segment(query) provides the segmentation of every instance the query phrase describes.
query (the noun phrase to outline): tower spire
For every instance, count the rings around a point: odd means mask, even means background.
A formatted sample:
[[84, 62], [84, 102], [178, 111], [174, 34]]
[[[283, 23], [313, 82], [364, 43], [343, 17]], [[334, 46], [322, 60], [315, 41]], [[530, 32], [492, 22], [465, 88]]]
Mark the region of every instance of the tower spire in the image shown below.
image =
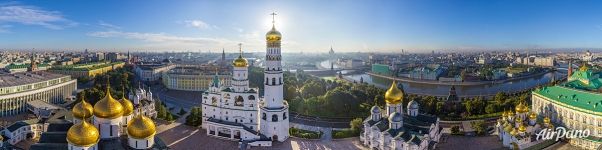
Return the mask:
[[241, 58], [242, 56], [242, 43], [237, 44], [239, 45], [239, 50]]
[[275, 16], [278, 15], [274, 12], [269, 15], [272, 15], [273, 19], [272, 24], [273, 24], [273, 28], [275, 28]]

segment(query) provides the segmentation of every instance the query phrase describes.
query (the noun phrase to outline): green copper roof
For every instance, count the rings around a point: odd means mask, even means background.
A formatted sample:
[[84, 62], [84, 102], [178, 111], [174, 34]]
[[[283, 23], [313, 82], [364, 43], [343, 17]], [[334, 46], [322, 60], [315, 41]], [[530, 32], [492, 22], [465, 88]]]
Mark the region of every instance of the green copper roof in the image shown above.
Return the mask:
[[578, 89], [592, 91], [598, 91], [602, 86], [602, 81], [599, 77], [599, 74], [595, 73], [591, 70], [586, 67], [583, 68], [585, 69], [581, 69], [573, 73], [568, 80], [569, 81], [563, 85], [565, 86]]
[[600, 115], [602, 111], [602, 93], [597, 93], [580, 90], [562, 86], [551, 86], [549, 87], [545, 87], [533, 91], [532, 94], [536, 94], [545, 97], [553, 102], [563, 106], [587, 113]]

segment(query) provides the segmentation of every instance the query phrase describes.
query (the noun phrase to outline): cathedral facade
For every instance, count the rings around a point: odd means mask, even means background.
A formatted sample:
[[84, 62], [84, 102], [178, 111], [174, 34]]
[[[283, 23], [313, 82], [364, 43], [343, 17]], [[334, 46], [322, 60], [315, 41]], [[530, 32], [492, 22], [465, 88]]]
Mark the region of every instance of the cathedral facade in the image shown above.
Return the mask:
[[439, 125], [439, 118], [437, 117], [419, 113], [419, 103], [413, 100], [408, 103], [405, 114], [402, 105], [404, 94], [396, 85], [394, 81], [391, 86], [385, 94], [386, 107], [383, 112], [378, 106], [373, 106], [371, 109], [371, 115], [363, 121], [363, 131], [360, 135], [360, 143], [372, 149], [387, 150], [420, 150], [435, 149], [438, 142], [442, 134], [441, 131], [442, 129]]
[[249, 87], [249, 82], [248, 78], [249, 68], [248, 61], [242, 55], [242, 47], [239, 57], [232, 62], [233, 70], [230, 86], [223, 86], [220, 81], [218, 76], [216, 75], [207, 91], [202, 94], [203, 124], [201, 126], [207, 130], [207, 135], [218, 138], [236, 141], [239, 141], [242, 145], [259, 146], [271, 146], [271, 141], [285, 141], [289, 136], [288, 131], [289, 127], [288, 110], [288, 104], [283, 98], [283, 72], [281, 62], [281, 33], [273, 27], [266, 35], [266, 53], [264, 75], [264, 93], [263, 97], [259, 97], [259, 89]]

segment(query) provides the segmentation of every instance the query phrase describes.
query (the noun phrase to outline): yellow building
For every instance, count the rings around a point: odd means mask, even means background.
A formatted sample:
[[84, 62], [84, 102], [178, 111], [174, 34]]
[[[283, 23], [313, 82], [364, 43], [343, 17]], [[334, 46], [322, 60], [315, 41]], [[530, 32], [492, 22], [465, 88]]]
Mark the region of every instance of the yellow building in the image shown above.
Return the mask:
[[[168, 88], [173, 90], [196, 91], [206, 91], [211, 84], [214, 76], [216, 75], [215, 66], [180, 66], [166, 72], [162, 76], [163, 84]], [[223, 70], [218, 73], [218, 77], [222, 83], [221, 84], [230, 86], [231, 79], [231, 74], [226, 72], [228, 70]]]
[[110, 71], [121, 68], [126, 64], [123, 62], [100, 62], [98, 63], [92, 63], [82, 64], [70, 65], [54, 67], [49, 70], [50, 72], [68, 75], [70, 75], [75, 78], [79, 78], [83, 77], [92, 78], [98, 75], [102, 75]]

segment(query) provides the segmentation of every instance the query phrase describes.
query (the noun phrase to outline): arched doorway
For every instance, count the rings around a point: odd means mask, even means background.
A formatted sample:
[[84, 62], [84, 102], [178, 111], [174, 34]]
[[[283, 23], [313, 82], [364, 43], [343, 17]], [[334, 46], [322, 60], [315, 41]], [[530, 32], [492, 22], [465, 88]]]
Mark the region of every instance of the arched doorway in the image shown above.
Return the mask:
[[273, 141], [277, 141], [278, 140], [278, 136], [277, 135], [273, 135], [272, 140]]

